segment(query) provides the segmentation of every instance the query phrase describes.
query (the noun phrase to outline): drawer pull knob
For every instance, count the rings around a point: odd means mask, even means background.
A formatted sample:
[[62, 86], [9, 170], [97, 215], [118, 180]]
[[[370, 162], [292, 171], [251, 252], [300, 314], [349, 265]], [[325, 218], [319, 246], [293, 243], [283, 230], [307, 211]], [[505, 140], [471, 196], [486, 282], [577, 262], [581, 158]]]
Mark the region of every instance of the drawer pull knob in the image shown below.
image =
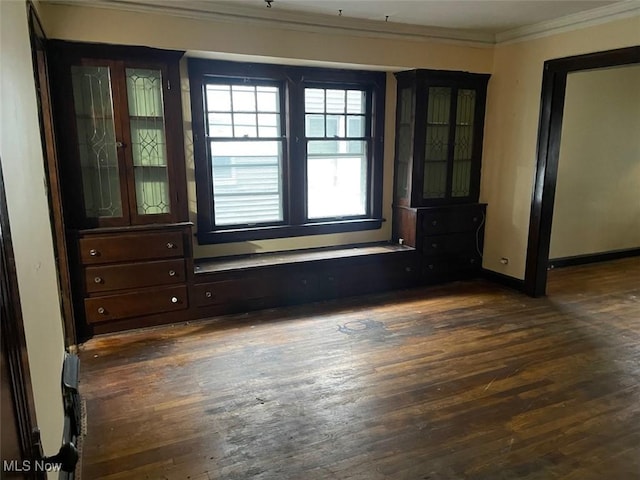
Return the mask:
[[477, 223], [478, 219], [478, 217], [473, 217], [473, 222], [476, 223]]
[[168, 271], [169, 276], [174, 277], [176, 274], [177, 273], [173, 270], [169, 270], [169, 273]]
[[471, 258], [470, 261], [471, 264], [475, 264], [476, 260], [473, 258]]
[[433, 247], [434, 249], [438, 248], [438, 244], [436, 243], [432, 243], [431, 247], [432, 245], [432, 249]]
[[436, 226], [438, 222], [436, 221], [438, 220], [434, 220], [431, 222], [432, 226]]
[[211, 291], [206, 291], [205, 293], [205, 297], [208, 298], [212, 298], [212, 296], [213, 296]]
[[178, 298], [174, 296], [175, 297], [171, 297], [171, 302], [175, 304], [178, 303]]
[[172, 249], [176, 248], [175, 244], [171, 242], [168, 242], [166, 245], [166, 246], [168, 249]]
[[405, 266], [405, 271], [409, 273], [412, 271], [412, 267], [408, 266], [406, 268]]
[[101, 282], [103, 281], [101, 277], [96, 276], [94, 279], [94, 282], [97, 284], [103, 283]]
[[103, 307], [99, 307], [97, 310], [99, 314], [105, 314], [106, 311], [105, 310]]
[[98, 250], [94, 249], [90, 249], [89, 251], [89, 255], [94, 257], [99, 255], [99, 254]]
[[428, 268], [431, 270], [435, 269], [434, 268], [434, 266], [435, 265], [432, 264], [428, 265]]

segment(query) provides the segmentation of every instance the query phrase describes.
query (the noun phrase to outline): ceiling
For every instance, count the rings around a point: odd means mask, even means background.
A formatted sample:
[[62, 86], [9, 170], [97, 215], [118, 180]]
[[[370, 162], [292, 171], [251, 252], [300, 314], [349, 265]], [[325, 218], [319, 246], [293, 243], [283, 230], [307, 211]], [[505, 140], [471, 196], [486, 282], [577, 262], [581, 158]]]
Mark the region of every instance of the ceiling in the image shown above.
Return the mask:
[[[388, 22], [423, 26], [473, 30], [481, 32], [495, 34], [521, 27], [595, 9], [616, 3], [621, 3], [621, 0], [384, 0], [273, 0], [270, 15], [277, 16], [277, 11], [340, 16], [350, 18], [384, 21], [388, 15]], [[249, 9], [262, 10], [267, 8], [266, 0], [243, 0], [223, 1], [207, 0], [199, 3], [206, 4], [211, 8], [218, 6], [235, 6]]]

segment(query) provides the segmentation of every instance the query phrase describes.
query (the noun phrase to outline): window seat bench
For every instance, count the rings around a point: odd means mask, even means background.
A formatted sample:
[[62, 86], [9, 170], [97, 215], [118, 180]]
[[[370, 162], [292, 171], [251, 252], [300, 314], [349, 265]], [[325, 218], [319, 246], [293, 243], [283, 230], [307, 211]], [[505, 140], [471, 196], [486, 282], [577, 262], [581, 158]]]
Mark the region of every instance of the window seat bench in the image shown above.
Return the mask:
[[190, 303], [200, 317], [330, 299], [408, 287], [418, 284], [416, 252], [412, 247], [387, 243], [353, 245], [335, 248], [310, 249], [250, 255], [246, 256], [199, 259], [194, 260], [194, 277], [190, 291]]

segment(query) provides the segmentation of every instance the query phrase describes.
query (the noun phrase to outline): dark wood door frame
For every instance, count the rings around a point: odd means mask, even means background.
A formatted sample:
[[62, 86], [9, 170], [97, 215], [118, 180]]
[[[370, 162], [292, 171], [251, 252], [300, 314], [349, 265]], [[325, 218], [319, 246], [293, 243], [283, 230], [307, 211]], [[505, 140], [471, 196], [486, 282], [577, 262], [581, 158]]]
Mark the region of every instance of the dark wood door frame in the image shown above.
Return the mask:
[[537, 162], [531, 206], [524, 289], [527, 294], [536, 297], [545, 295], [546, 289], [553, 211], [558, 172], [558, 167], [567, 75], [572, 72], [640, 63], [640, 45], [625, 48], [563, 58], [546, 61], [544, 65], [537, 150]]
[[54, 127], [47, 63], [47, 39], [34, 6], [29, 0], [28, 4], [28, 17], [35, 85], [37, 94], [39, 119], [42, 145], [45, 162], [45, 169], [47, 176], [47, 189], [54, 240], [54, 245], [64, 329], [65, 347], [77, 344], [77, 336], [73, 312], [71, 292], [72, 288], [68, 260], [69, 256], [65, 234], [66, 228], [62, 208], [62, 199]]

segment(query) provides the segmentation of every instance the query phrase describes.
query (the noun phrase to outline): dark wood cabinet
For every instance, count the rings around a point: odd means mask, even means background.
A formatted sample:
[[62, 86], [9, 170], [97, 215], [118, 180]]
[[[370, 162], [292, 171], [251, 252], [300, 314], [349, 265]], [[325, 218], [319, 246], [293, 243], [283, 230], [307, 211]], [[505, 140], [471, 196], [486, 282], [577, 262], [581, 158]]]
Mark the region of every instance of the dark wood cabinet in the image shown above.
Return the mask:
[[71, 252], [69, 269], [72, 275], [74, 312], [79, 331], [87, 335], [95, 331], [92, 327], [118, 321], [121, 328], [127, 328], [126, 320], [153, 316], [155, 324], [179, 317], [174, 312], [189, 310], [187, 281], [193, 274], [191, 226], [188, 222], [182, 114], [180, 92], [179, 61], [183, 52], [145, 48], [51, 41], [48, 55], [52, 87], [59, 174], [67, 241]]
[[74, 270], [77, 278], [76, 303], [87, 325], [155, 315], [158, 322], [182, 318], [174, 316], [172, 312], [189, 309], [188, 285], [193, 275], [193, 262], [191, 256], [191, 223], [150, 225], [143, 227], [131, 227], [134, 231], [123, 232], [121, 227], [90, 229], [77, 232], [79, 250], [78, 255], [79, 263]]
[[393, 240], [414, 247], [418, 251], [423, 279], [433, 281], [458, 278], [462, 274], [472, 273], [481, 267], [484, 225], [486, 205], [478, 203], [479, 193], [486, 93], [489, 75], [421, 69], [397, 73], [397, 94]]
[[108, 46], [65, 42], [52, 42], [49, 58], [53, 87], [57, 132], [66, 224], [73, 229], [177, 222], [186, 220], [187, 212], [184, 149], [179, 76], [179, 62], [182, 52], [158, 50], [139, 47]]

